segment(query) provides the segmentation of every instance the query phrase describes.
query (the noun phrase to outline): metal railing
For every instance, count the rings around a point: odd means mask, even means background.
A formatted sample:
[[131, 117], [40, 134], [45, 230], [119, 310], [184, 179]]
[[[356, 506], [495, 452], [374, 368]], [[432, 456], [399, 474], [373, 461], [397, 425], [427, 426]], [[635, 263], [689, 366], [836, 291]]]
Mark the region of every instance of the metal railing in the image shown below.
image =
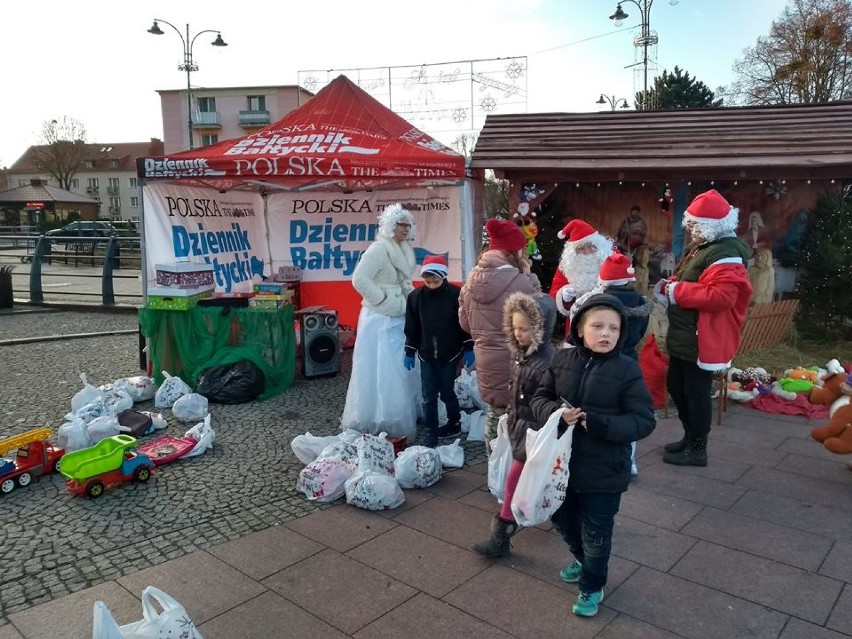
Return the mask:
[[[0, 250], [0, 263], [29, 263], [28, 288], [13, 287], [13, 293], [19, 300], [24, 293], [24, 300], [34, 304], [58, 303], [62, 305], [62, 300], [45, 301], [45, 288], [51, 288], [51, 282], [45, 283], [45, 278], [59, 278], [82, 282], [77, 288], [85, 288], [85, 280], [100, 280], [99, 292], [62, 289], [57, 296], [83, 299], [84, 303], [108, 307], [116, 307], [116, 297], [142, 302], [143, 295], [140, 287], [131, 292], [121, 291], [116, 295], [115, 285], [118, 280], [139, 280], [139, 270], [141, 266], [141, 250], [138, 238], [113, 236], [105, 237], [0, 235], [0, 246], [8, 250]], [[74, 267], [88, 263], [93, 267], [102, 266], [99, 273], [74, 272], [70, 269], [45, 271], [44, 265], [52, 265], [61, 260]], [[26, 247], [24, 252], [13, 250]], [[132, 274], [118, 271], [131, 270]], [[23, 244], [12, 244], [16, 240]], [[90, 298], [99, 298], [96, 302]]]

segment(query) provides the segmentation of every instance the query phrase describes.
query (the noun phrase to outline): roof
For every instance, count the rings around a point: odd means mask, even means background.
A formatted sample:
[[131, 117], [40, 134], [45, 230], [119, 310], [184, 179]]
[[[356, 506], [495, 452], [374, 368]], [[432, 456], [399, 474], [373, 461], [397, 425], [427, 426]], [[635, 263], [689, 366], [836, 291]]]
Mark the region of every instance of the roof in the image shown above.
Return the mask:
[[0, 202], [5, 203], [47, 202], [74, 203], [98, 205], [98, 200], [53, 186], [45, 184], [32, 184], [0, 192]]
[[510, 179], [533, 175], [543, 178], [609, 181], [714, 177], [718, 179], [801, 177], [852, 177], [852, 102], [826, 104], [655, 111], [627, 111], [592, 113], [555, 113], [488, 116], [472, 153], [472, 167], [493, 170]]
[[139, 177], [146, 179], [183, 180], [223, 189], [242, 187], [257, 188], [261, 183], [291, 189], [322, 188], [344, 190], [427, 180], [457, 180], [465, 177], [465, 158], [415, 127], [371, 96], [342, 74], [326, 86], [314, 97], [276, 122], [246, 136], [160, 158], [141, 158], [138, 162]]
[[[233, 91], [242, 91], [277, 90], [286, 89], [298, 90], [313, 97], [314, 94], [307, 89], [298, 85], [250, 85], [248, 86], [207, 87], [197, 87], [193, 88], [193, 93], [204, 92]], [[156, 93], [186, 93], [186, 87], [178, 89], [156, 89]]]
[[[164, 153], [163, 142], [157, 138], [152, 138], [147, 142], [91, 143], [86, 144], [86, 154], [82, 161], [90, 161], [94, 163], [93, 167], [80, 166], [79, 172], [102, 172], [135, 171], [135, 162], [137, 157], [152, 155], [160, 155]], [[8, 170], [8, 174], [24, 174], [45, 173], [44, 167], [39, 167], [37, 160], [37, 153], [39, 149], [45, 148], [46, 145], [32, 145], [24, 153]], [[117, 161], [119, 166], [110, 166], [111, 161]]]

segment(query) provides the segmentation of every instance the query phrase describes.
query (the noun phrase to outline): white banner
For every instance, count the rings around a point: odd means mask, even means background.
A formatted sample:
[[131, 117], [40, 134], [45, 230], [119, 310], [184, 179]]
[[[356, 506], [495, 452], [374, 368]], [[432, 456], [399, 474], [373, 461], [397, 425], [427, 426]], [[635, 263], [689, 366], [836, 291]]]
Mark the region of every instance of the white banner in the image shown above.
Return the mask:
[[350, 194], [314, 192], [269, 194], [267, 200], [273, 271], [282, 265], [292, 265], [303, 269], [303, 281], [309, 282], [350, 280], [361, 254], [375, 240], [378, 227], [377, 218], [386, 207], [398, 202], [412, 212], [417, 227], [413, 244], [418, 264], [428, 255], [443, 255], [448, 259], [450, 280], [462, 280], [462, 261], [461, 186], [445, 186], [394, 191], [364, 192]]
[[251, 292], [253, 283], [270, 274], [269, 245], [264, 217], [262, 198], [258, 192], [239, 191], [220, 193], [213, 189], [154, 183], [143, 187], [144, 226], [148, 285], [155, 285], [155, 265], [186, 261], [213, 265], [217, 292]]

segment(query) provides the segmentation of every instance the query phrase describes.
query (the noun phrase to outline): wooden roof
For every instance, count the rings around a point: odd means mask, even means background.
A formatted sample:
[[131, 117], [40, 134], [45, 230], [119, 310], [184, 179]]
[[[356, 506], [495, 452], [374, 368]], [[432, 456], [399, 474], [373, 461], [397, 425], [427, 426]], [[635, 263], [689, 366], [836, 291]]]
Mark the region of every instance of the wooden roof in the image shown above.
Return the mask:
[[670, 179], [821, 178], [852, 178], [852, 101], [826, 104], [657, 111], [623, 111], [592, 113], [555, 113], [488, 116], [472, 154], [472, 168], [494, 169], [498, 176], [516, 179], [594, 180], [603, 181]]

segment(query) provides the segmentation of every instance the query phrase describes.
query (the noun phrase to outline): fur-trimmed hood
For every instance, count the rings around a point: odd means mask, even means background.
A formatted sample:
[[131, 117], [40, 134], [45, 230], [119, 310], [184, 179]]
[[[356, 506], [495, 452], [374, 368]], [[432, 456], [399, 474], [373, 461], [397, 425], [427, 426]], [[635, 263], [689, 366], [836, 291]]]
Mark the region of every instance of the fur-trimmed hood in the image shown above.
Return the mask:
[[[516, 292], [510, 295], [505, 304], [503, 318], [503, 327], [507, 340], [508, 346], [513, 358], [518, 358], [522, 355], [529, 356], [538, 351], [544, 343], [550, 343], [556, 321], [556, 307], [552, 298], [544, 294], [539, 294], [534, 297], [523, 293]], [[521, 313], [527, 317], [531, 328], [532, 336], [532, 341], [529, 347], [522, 349], [515, 338], [512, 326], [512, 316], [517, 312]]]

